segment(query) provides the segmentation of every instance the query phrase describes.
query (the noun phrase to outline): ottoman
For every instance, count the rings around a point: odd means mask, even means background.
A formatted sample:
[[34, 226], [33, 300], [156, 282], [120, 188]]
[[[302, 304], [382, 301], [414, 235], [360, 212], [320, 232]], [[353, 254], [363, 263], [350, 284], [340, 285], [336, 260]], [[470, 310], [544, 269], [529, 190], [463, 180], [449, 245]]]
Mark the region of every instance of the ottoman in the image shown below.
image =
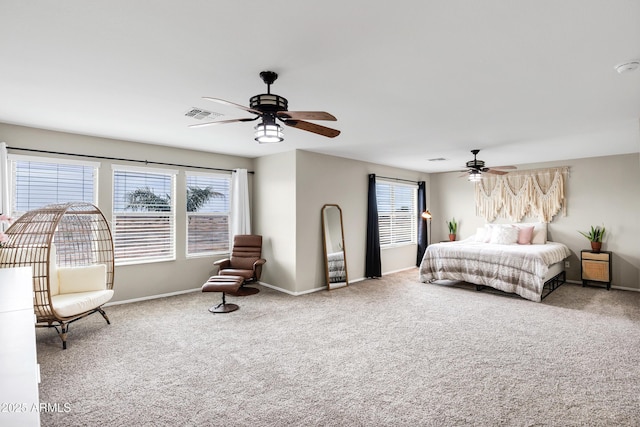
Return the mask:
[[236, 293], [244, 281], [244, 277], [238, 276], [223, 276], [211, 276], [202, 287], [202, 292], [222, 292], [222, 302], [215, 306], [213, 306], [208, 310], [213, 313], [228, 313], [236, 310], [240, 307], [236, 304], [226, 303], [225, 298], [225, 293]]

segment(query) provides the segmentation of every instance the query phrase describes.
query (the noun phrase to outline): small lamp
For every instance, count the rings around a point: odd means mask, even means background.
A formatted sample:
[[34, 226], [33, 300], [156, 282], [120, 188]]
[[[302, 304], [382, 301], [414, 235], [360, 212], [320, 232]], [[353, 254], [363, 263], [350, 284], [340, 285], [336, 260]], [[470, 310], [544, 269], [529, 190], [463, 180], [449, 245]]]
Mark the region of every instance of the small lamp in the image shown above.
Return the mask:
[[425, 210], [421, 215], [422, 218], [428, 221], [429, 230], [428, 231], [428, 245], [432, 244], [431, 243], [431, 223], [432, 215], [429, 210]]

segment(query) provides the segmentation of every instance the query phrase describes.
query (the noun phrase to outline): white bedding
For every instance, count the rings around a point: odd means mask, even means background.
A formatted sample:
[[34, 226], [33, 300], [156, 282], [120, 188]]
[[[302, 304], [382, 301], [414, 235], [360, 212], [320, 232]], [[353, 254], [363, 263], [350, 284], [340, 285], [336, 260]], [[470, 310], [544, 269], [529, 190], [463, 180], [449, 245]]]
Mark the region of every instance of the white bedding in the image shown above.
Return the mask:
[[419, 277], [421, 281], [427, 283], [439, 280], [459, 280], [474, 284], [487, 286], [507, 292], [514, 293], [533, 301], [540, 301], [547, 274], [551, 265], [562, 261], [571, 254], [566, 245], [551, 241], [545, 244], [523, 245], [516, 244], [506, 245], [483, 243], [469, 239], [464, 241], [433, 244], [428, 247], [421, 263]]

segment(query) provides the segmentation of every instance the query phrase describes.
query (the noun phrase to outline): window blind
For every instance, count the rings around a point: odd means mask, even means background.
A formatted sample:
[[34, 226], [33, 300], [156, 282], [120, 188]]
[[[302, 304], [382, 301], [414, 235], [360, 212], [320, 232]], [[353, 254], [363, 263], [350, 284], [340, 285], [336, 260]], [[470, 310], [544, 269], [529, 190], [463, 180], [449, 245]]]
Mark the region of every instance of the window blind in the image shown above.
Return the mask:
[[230, 185], [231, 179], [229, 175], [215, 174], [187, 173], [186, 178], [187, 210], [187, 255], [202, 255], [229, 251], [230, 195]]
[[397, 183], [378, 181], [376, 184], [376, 193], [378, 208], [378, 215], [380, 239], [380, 246], [387, 246], [405, 244], [416, 243], [417, 239], [416, 237], [417, 233], [416, 227], [417, 221], [416, 215], [417, 191], [415, 186]]
[[162, 171], [151, 169], [137, 170], [114, 166], [113, 179], [114, 189], [113, 208], [115, 259], [117, 264], [171, 260], [175, 259], [175, 212], [174, 203], [175, 171]]
[[73, 202], [86, 202], [95, 204], [96, 194], [96, 181], [98, 164], [91, 162], [83, 162], [45, 158], [40, 158], [24, 156], [9, 156], [11, 167], [11, 193], [12, 217], [18, 217], [28, 211], [50, 204]]

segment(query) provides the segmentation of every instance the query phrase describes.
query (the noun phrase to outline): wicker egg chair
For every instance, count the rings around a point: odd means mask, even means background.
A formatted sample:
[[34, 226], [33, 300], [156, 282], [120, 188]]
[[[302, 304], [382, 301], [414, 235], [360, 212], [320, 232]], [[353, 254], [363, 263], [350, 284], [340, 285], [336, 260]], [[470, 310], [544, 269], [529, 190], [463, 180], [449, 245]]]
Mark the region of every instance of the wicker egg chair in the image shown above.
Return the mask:
[[102, 213], [96, 206], [88, 203], [66, 203], [47, 206], [27, 212], [15, 221], [5, 232], [10, 239], [0, 248], [0, 268], [32, 266], [33, 272], [34, 307], [38, 327], [54, 327], [62, 340], [64, 350], [68, 346], [66, 341], [69, 324], [98, 311], [110, 325], [109, 319], [101, 307], [113, 297], [114, 259], [114, 247], [109, 225]]

